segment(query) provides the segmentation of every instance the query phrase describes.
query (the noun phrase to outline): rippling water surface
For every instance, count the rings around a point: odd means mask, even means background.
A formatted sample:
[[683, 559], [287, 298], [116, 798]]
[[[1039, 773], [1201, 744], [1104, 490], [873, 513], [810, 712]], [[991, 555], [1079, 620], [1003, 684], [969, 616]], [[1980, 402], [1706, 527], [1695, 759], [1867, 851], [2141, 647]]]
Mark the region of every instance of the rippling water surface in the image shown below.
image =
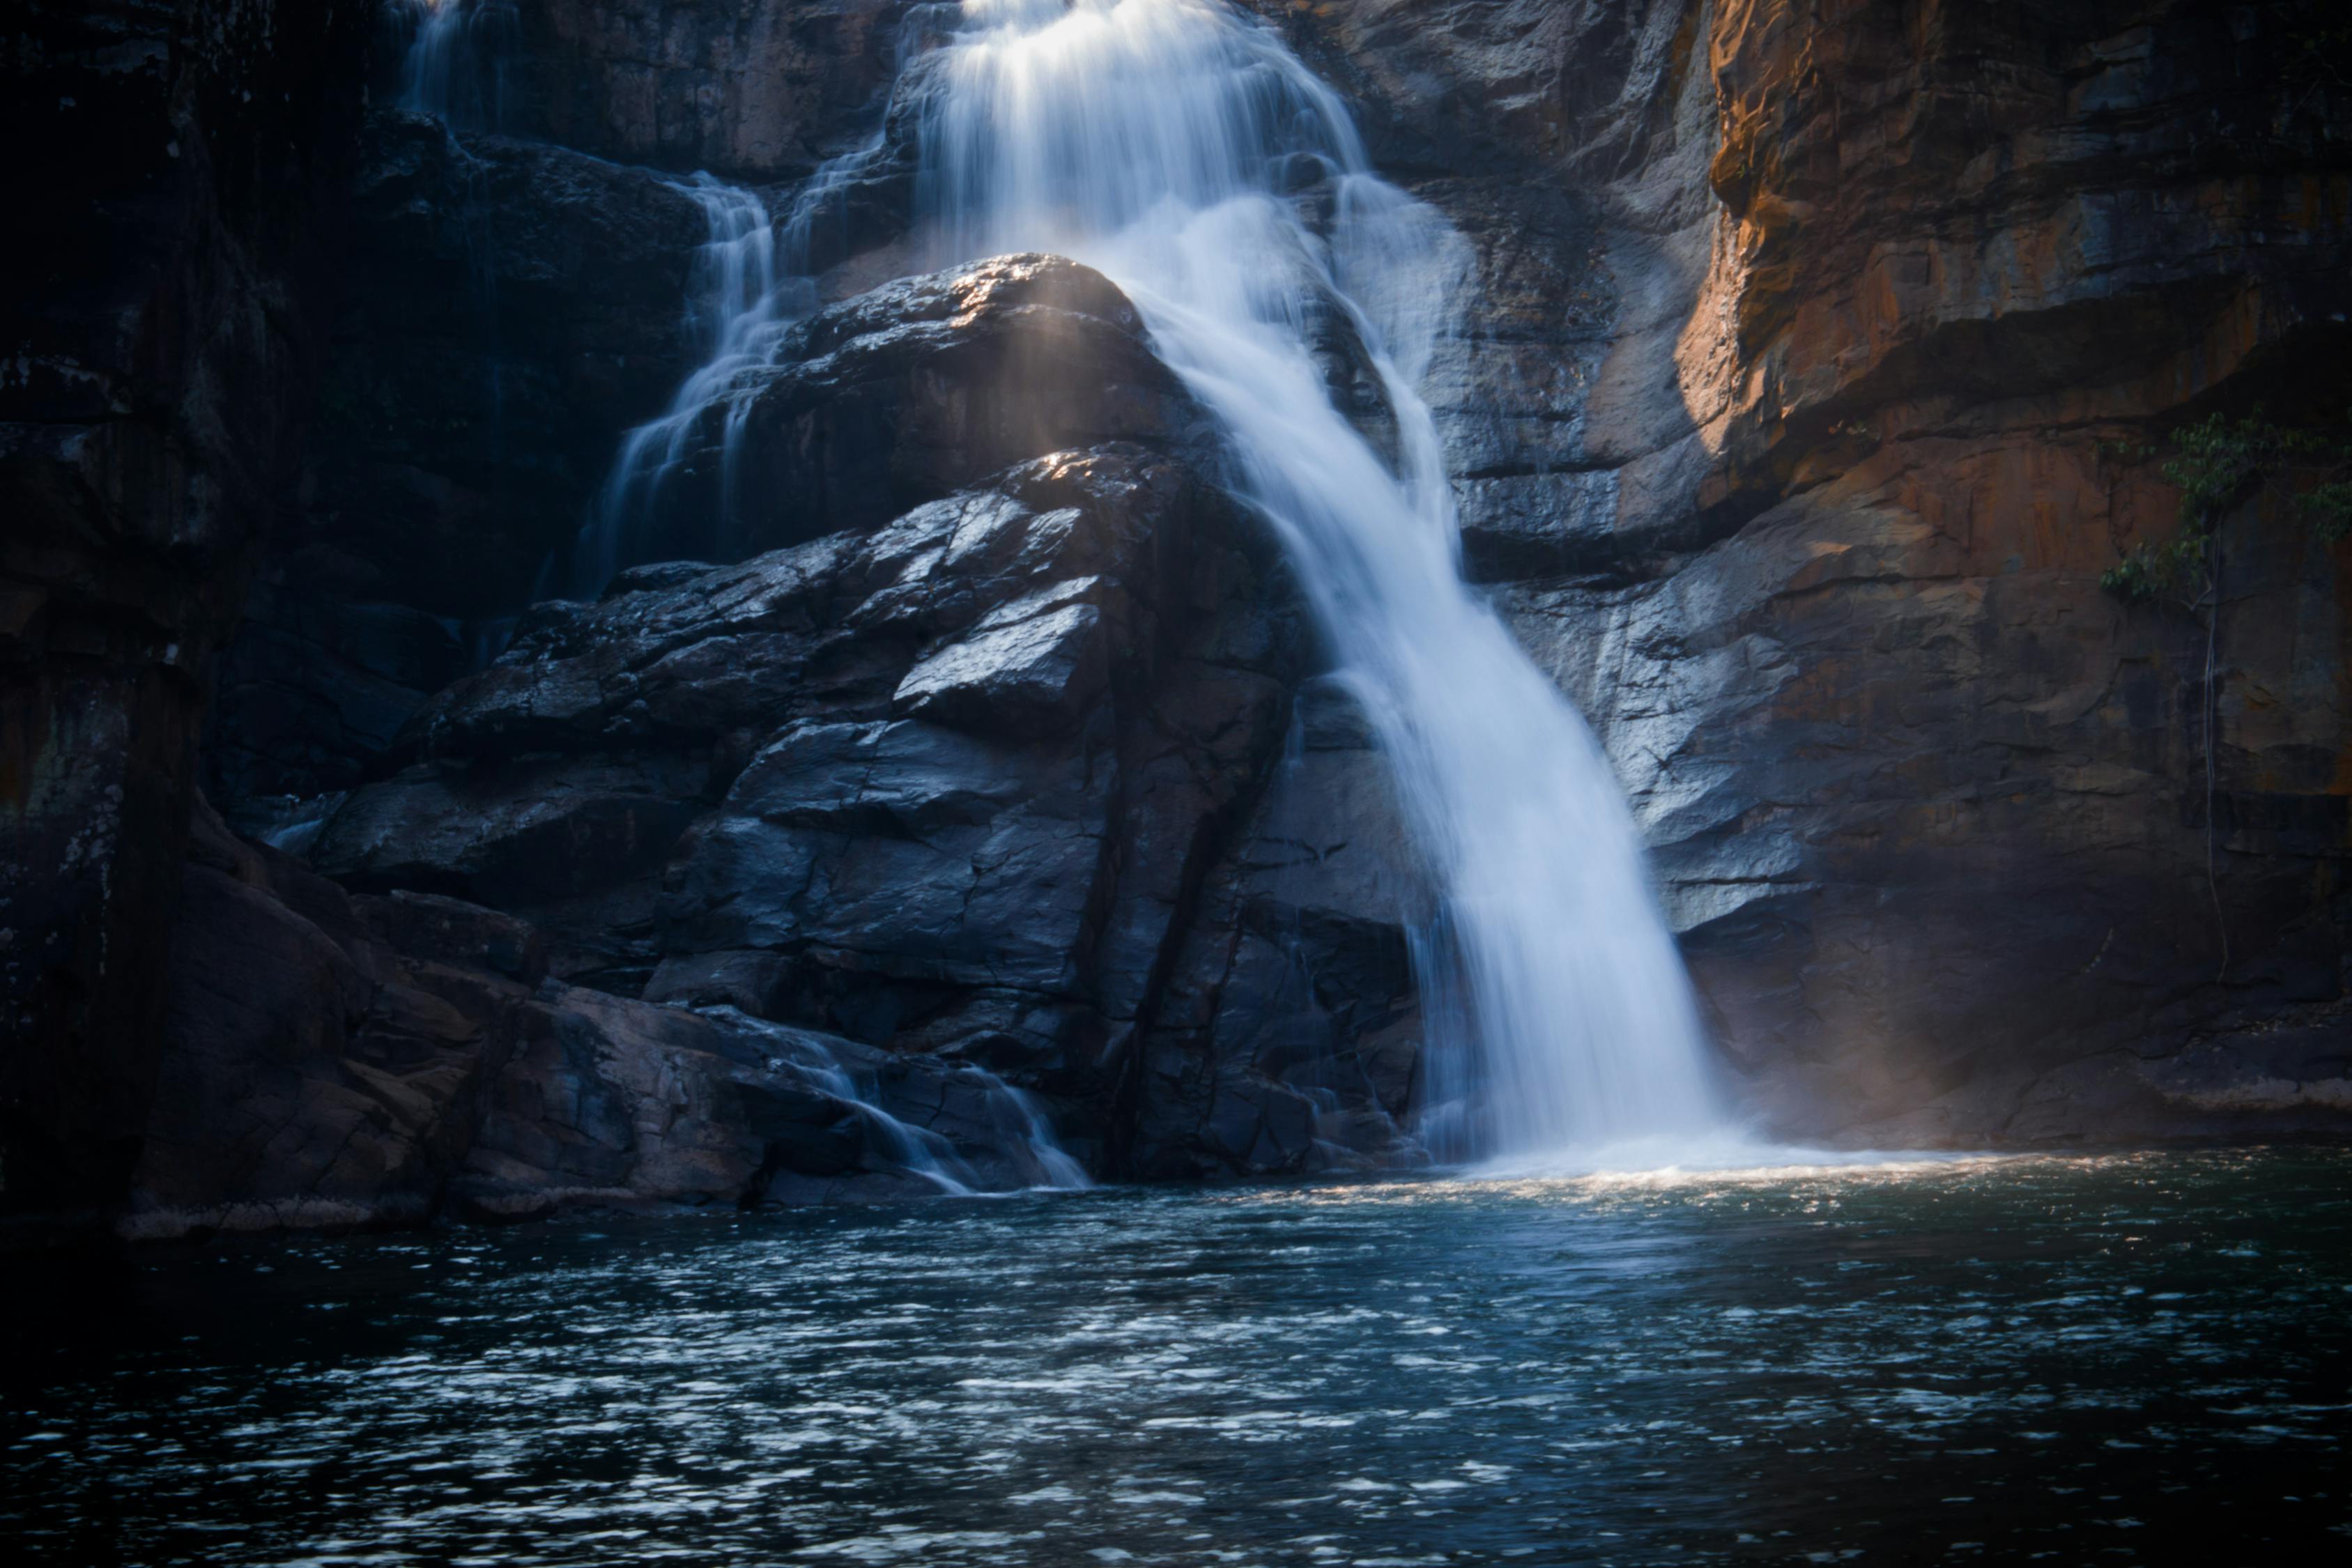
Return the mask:
[[141, 1255], [109, 1275], [18, 1272], [16, 1308], [41, 1308], [14, 1338], [0, 1418], [0, 1530], [36, 1562], [243, 1563], [1253, 1563], [2179, 1561], [2191, 1539], [2234, 1546], [2213, 1562], [2333, 1560], [2352, 1540], [2344, 1443], [2352, 1427], [2352, 1153], [2284, 1152], [2031, 1160], [1670, 1179], [1403, 1184], [1214, 1192], [1105, 1191], [709, 1220], [618, 1221]]

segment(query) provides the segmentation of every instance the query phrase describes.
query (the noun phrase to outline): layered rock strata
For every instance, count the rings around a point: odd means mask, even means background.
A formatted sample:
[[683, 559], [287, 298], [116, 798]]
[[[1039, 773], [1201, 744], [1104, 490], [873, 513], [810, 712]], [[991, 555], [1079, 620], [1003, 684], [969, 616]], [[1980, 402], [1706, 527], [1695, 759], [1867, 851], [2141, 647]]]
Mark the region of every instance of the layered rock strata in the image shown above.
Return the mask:
[[2340, 1131], [2347, 1088], [2347, 560], [2284, 504], [2252, 499], [2222, 525], [2219, 608], [2126, 604], [2099, 583], [2126, 550], [2170, 535], [2178, 500], [2151, 449], [2188, 420], [2263, 405], [2284, 422], [2341, 422], [2352, 219], [2345, 74], [2318, 7], [2060, 5], [2019, 14], [1953, 4], [1381, 5], [1278, 12], [1301, 44], [1367, 100], [1376, 140], [1472, 239], [1482, 289], [1432, 391], [1456, 461], [1467, 563], [1601, 733], [1650, 838], [1666, 901], [1745, 1098], [1780, 1131], [1891, 1143], [2017, 1143]]
[[[916, 279], [912, 155], [927, 11], [866, 0], [497, 0], [494, 47], [446, 123], [391, 107], [401, 72], [358, 14], [214, 18], [155, 5], [42, 9], [13, 55], [12, 132], [72, 149], [35, 181], [60, 248], [14, 253], [23, 353], [0, 386], [7, 418], [6, 744], [5, 1201], [21, 1211], [119, 1205], [135, 1169], [155, 1221], [538, 1210], [566, 1194], [735, 1201], [899, 1179], [793, 1107], [823, 1070], [1043, 1089], [1066, 1136], [1101, 1170], [1169, 1179], [1409, 1162], [1421, 1008], [1407, 934], [1430, 904], [1368, 738], [1306, 636], [1270, 543], [1218, 488], [1216, 442], [1100, 279], [1042, 258]], [[1376, 161], [1458, 226], [1472, 283], [1425, 385], [1456, 478], [1465, 565], [1596, 726], [1631, 794], [1730, 1074], [1760, 1120], [1790, 1136], [1975, 1146], [2326, 1133], [2347, 1127], [2347, 561], [2282, 498], [2252, 499], [2221, 521], [2216, 593], [2132, 605], [2098, 582], [2129, 548], [2170, 536], [2179, 498], [2150, 450], [2214, 411], [2331, 428], [2345, 409], [2352, 177], [2342, 46], [2320, 5], [2064, 2], [2023, 12], [1927, 0], [1393, 0], [1322, 7], [1258, 6], [1357, 106]], [[793, 237], [824, 310], [691, 441], [658, 530], [685, 561], [625, 572], [601, 603], [526, 605], [585, 514], [623, 428], [655, 413], [700, 350], [683, 307], [701, 229], [683, 178], [709, 167], [790, 213], [812, 170], [860, 146]], [[177, 892], [206, 668], [216, 668], [205, 776], [240, 826], [320, 823], [311, 871], [209, 832]], [[357, 194], [340, 305], [320, 263], [348, 189]], [[674, 1146], [648, 1110], [673, 1081], [698, 1110]], [[149, 1125], [159, 1073], [201, 1118]], [[72, 135], [93, 104], [152, 138]], [[550, 1131], [559, 1104], [604, 1130], [575, 1148]], [[278, 955], [232, 997], [202, 978]], [[971, 1110], [961, 1148], [1010, 1147]], [[1365, 384], [1335, 337], [1334, 389]]]

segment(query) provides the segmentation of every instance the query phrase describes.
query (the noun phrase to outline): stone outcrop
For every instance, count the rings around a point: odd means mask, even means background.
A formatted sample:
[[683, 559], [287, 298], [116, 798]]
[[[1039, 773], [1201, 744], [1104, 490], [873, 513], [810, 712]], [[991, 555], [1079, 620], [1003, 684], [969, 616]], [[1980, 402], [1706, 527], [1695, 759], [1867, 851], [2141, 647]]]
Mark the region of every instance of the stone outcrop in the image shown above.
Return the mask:
[[[55, 247], [11, 254], [15, 357], [0, 372], [0, 491], [26, 521], [0, 540], [0, 796], [9, 811], [0, 936], [0, 1168], [12, 1213], [120, 1206], [136, 1172], [140, 1228], [532, 1215], [569, 1203], [756, 1202], [914, 1191], [925, 1164], [1023, 1181], [1026, 1089], [1096, 1170], [1169, 1180], [1411, 1163], [1422, 1007], [1407, 934], [1429, 903], [1365, 728], [1318, 659], [1271, 541], [1220, 489], [1217, 441], [1104, 279], [1034, 256], [915, 278], [911, 162], [924, 76], [885, 92], [930, 13], [884, 0], [485, 0], [436, 120], [395, 106], [415, 6], [364, 11], [37, 5], [12, 52], [11, 134], [62, 154], [20, 174]], [[1935, 0], [1252, 0], [1358, 108], [1375, 161], [1459, 227], [1469, 286], [1425, 384], [1455, 478], [1465, 567], [1594, 724], [1630, 793], [1727, 1066], [1763, 1121], [1790, 1136], [1972, 1145], [2326, 1133], [2351, 1126], [2347, 557], [2275, 496], [2224, 519], [2211, 600], [2126, 604], [2098, 580], [2129, 548], [2169, 534], [2179, 499], [2148, 449], [2213, 411], [2340, 425], [2352, 288], [2352, 70], [2321, 6], [2073, 0], [2021, 10]], [[705, 219], [683, 181], [699, 168], [750, 185], [782, 220], [827, 159], [834, 182], [782, 239], [823, 309], [693, 430], [600, 603], [544, 602], [626, 428], [655, 415], [708, 343], [683, 309]], [[1333, 390], [1376, 443], [1391, 426], [1339, 314], [1324, 342]], [[308, 849], [289, 859], [189, 812], [201, 729], [207, 785], [236, 827]]]
[[670, 1008], [568, 986], [548, 977], [548, 947], [528, 924], [488, 909], [427, 894], [352, 895], [288, 857], [241, 842], [200, 803], [174, 929], [160, 1080], [121, 1233], [142, 1240], [222, 1231], [412, 1224], [444, 1214], [508, 1222], [579, 1206], [648, 1208], [894, 1198], [964, 1188], [1046, 1185], [1065, 1174], [1041, 1157], [1029, 1110], [990, 1073], [966, 1063], [895, 1057], [838, 1038], [751, 1019], [730, 1007]]
[[[729, 568], [668, 563], [623, 572], [599, 604], [539, 606], [498, 662], [436, 698], [322, 829], [313, 859], [352, 888], [422, 889], [502, 906], [544, 930], [557, 974], [619, 992], [817, 1026], [905, 1055], [973, 1061], [1053, 1098], [1075, 1142], [1169, 1172], [1284, 1170], [1358, 1158], [1394, 1142], [1411, 1057], [1387, 1073], [1384, 1097], [1297, 1051], [1214, 1067], [1221, 1089], [1174, 1063], [1163, 1018], [1211, 858], [1227, 841], [1278, 754], [1300, 632], [1268, 539], [1216, 489], [1214, 432], [1144, 344], [1131, 307], [1101, 278], [1064, 260], [1016, 257], [887, 286], [812, 318], [773, 370], [752, 372], [738, 469], [800, 468], [751, 492], [796, 503], [744, 523], [789, 545]], [[1190, 1006], [1216, 993], [1222, 975], [1186, 975]]]
[[771, 364], [744, 370], [734, 402], [707, 407], [624, 552], [639, 556], [656, 547], [686, 556], [729, 559], [833, 533], [870, 531], [912, 506], [982, 480], [1010, 464], [1059, 449], [1136, 438], [1211, 450], [1214, 436], [1150, 348], [1131, 305], [1101, 276], [1053, 258], [1007, 258], [982, 268], [895, 281], [828, 308], [790, 331]]

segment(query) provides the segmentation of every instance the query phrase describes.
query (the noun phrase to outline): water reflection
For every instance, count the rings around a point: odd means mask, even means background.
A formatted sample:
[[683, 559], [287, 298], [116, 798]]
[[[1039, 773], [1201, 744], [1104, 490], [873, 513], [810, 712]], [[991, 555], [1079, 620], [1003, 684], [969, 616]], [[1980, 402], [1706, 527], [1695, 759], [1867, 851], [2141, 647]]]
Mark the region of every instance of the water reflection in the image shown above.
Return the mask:
[[49, 1319], [12, 1370], [0, 1446], [0, 1526], [38, 1562], [1069, 1563], [1627, 1563], [2164, 1559], [2186, 1539], [2228, 1531], [2235, 1561], [2341, 1541], [2352, 1260], [2345, 1153], [2284, 1152], [1543, 1181], [1433, 1182], [1205, 1193], [1105, 1192], [714, 1221], [461, 1232], [142, 1258]]

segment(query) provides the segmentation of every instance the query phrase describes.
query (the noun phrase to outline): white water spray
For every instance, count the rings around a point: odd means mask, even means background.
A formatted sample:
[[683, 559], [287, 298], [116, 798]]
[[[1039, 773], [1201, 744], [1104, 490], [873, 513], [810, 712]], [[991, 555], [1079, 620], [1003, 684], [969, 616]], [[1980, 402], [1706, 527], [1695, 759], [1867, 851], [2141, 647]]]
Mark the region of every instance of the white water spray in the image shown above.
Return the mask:
[[775, 233], [764, 203], [754, 194], [702, 174], [674, 187], [697, 202], [709, 236], [698, 254], [689, 289], [688, 312], [704, 342], [707, 359], [677, 390], [665, 415], [627, 433], [578, 545], [572, 575], [580, 590], [593, 596], [647, 539], [659, 527], [662, 495], [700, 445], [697, 438], [706, 409], [724, 399], [729, 404], [720, 473], [708, 477], [717, 536], [708, 542], [712, 551], [721, 547], [735, 493], [731, 459], [749, 403], [739, 388], [741, 371], [770, 363], [789, 318], [780, 310]]
[[[1463, 243], [1433, 211], [1374, 176], [1343, 105], [1267, 29], [1214, 0], [965, 0], [961, 28], [910, 88], [923, 92], [921, 206], [953, 257], [1052, 249], [1096, 266], [1123, 287], [1143, 314], [1162, 356], [1225, 425], [1245, 494], [1282, 534], [1347, 680], [1376, 725], [1407, 818], [1441, 896], [1442, 914], [1417, 940], [1431, 1033], [1423, 1133], [1444, 1157], [1556, 1158], [1634, 1142], [1665, 1150], [1720, 1128], [1689, 984], [1648, 885], [1633, 824], [1605, 759], [1581, 721], [1459, 575], [1452, 497], [1433, 420], [1416, 392], [1463, 277]], [[1395, 416], [1395, 453], [1385, 458], [1334, 405], [1315, 346], [1336, 312], [1360, 340]]]

